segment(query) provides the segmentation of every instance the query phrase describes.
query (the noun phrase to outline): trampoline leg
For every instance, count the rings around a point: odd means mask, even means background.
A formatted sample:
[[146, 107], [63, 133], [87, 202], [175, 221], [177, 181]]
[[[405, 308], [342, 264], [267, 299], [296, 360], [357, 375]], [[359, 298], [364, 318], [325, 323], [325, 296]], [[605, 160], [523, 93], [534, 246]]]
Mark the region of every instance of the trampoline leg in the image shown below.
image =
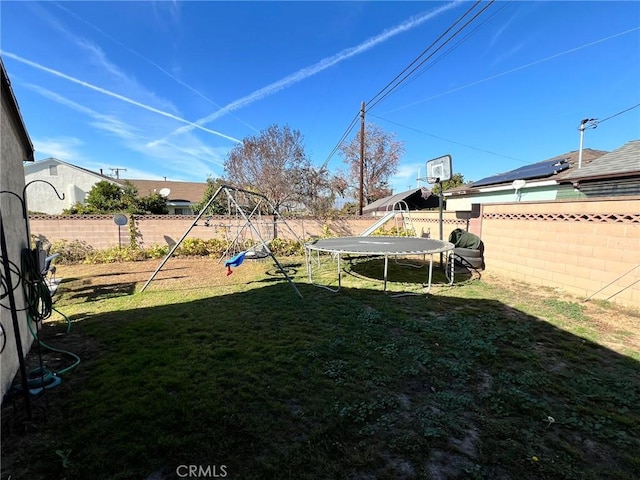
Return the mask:
[[384, 276], [383, 274], [384, 284], [383, 290], [386, 294], [387, 281], [388, 263], [388, 257], [389, 256], [385, 255], [384, 260]]
[[430, 257], [429, 269], [428, 274], [428, 280], [427, 289], [425, 293], [429, 294], [431, 287], [432, 281], [433, 261], [433, 254], [431, 254]]
[[449, 285], [452, 285], [454, 283], [455, 265], [455, 255], [452, 251], [448, 256], [449, 257], [451, 266], [450, 267], [450, 276], [451, 276], [450, 280]]

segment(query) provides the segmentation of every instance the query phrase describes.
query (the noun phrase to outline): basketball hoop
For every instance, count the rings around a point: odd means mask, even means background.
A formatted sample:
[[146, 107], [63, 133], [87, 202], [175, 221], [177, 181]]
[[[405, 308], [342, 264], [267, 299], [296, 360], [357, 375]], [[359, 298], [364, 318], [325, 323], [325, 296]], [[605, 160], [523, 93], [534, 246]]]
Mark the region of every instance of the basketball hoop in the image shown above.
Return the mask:
[[452, 160], [450, 155], [444, 155], [444, 156], [429, 160], [426, 164], [427, 181], [430, 183], [444, 182], [450, 180], [452, 175]]

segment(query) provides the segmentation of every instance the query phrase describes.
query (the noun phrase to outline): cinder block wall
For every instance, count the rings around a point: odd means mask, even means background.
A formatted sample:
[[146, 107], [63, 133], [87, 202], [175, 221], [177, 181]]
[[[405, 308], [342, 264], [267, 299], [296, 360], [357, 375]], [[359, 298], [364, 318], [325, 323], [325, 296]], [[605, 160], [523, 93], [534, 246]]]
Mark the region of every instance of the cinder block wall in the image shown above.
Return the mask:
[[[585, 298], [602, 290], [593, 297], [640, 308], [640, 198], [546, 202], [526, 202], [483, 205], [480, 218], [469, 220], [468, 229], [484, 240], [487, 271], [518, 280], [561, 289]], [[30, 220], [32, 234], [43, 234], [49, 241], [81, 239], [98, 249], [118, 246], [118, 227], [113, 221], [113, 216], [67, 217], [35, 217]], [[194, 216], [164, 216], [135, 216], [139, 235], [138, 241], [144, 246], [171, 244], [179, 240], [194, 221]], [[357, 235], [376, 221], [375, 217], [343, 217], [327, 221], [309, 218], [286, 218], [287, 224], [302, 239], [323, 235], [326, 226], [331, 234], [340, 236]], [[187, 238], [209, 238], [234, 239], [243, 223], [242, 218], [212, 217], [207, 228], [202, 218], [189, 234]], [[411, 222], [417, 233], [430, 232], [431, 238], [439, 238], [439, 211], [411, 212]], [[467, 221], [456, 218], [455, 212], [444, 212], [443, 219], [445, 241], [454, 228], [467, 229]], [[265, 239], [272, 239], [272, 218], [264, 217], [255, 224]], [[129, 245], [129, 227], [120, 227], [121, 244]], [[288, 230], [281, 224], [278, 229], [279, 238], [293, 238]], [[252, 238], [250, 230], [245, 228], [244, 239]], [[387, 230], [396, 224], [391, 219], [386, 225]]]
[[120, 245], [126, 246], [130, 243], [129, 229], [127, 225], [119, 226], [114, 223], [112, 215], [68, 216], [50, 216], [36, 215], [29, 218], [31, 235], [44, 238], [51, 243], [62, 240], [72, 241], [76, 240], [85, 242], [96, 249], [103, 249]]
[[561, 289], [584, 298], [596, 294], [593, 298], [604, 299], [636, 307], [640, 306], [640, 199], [617, 199], [611, 200], [491, 204], [482, 206], [482, 229], [481, 236], [485, 244], [485, 256], [487, 271], [527, 282]]
[[[130, 242], [129, 225], [119, 227], [114, 223], [112, 215], [92, 215], [90, 216], [30, 216], [31, 230], [33, 234], [43, 236], [51, 243], [61, 240], [81, 240], [97, 249], [104, 249], [120, 245], [127, 246]], [[277, 229], [278, 237], [286, 239], [294, 238], [294, 234], [303, 240], [324, 235], [327, 227], [330, 235], [337, 236], [358, 235], [377, 221], [379, 217], [341, 217], [325, 220], [317, 218], [301, 217], [285, 218], [286, 225], [280, 224]], [[144, 246], [172, 244], [180, 239], [195, 220], [196, 216], [174, 215], [134, 216], [138, 234], [137, 241], [139, 245]], [[189, 233], [187, 238], [198, 238], [206, 240], [213, 238], [233, 240], [244, 224], [243, 218], [231, 218], [224, 216], [215, 216], [208, 219], [206, 227], [205, 219], [201, 218]], [[422, 232], [430, 234], [431, 238], [439, 238], [439, 213], [435, 211], [411, 212], [406, 222], [420, 235]], [[452, 230], [456, 228], [467, 229], [467, 220], [457, 219], [454, 212], [443, 212], [443, 239], [447, 239]], [[251, 220], [264, 239], [273, 238], [273, 217], [262, 216]], [[400, 214], [390, 220], [383, 226], [387, 229], [404, 225]], [[469, 231], [480, 234], [480, 219], [471, 219], [469, 225]], [[248, 239], [256, 236], [246, 227], [240, 237]]]

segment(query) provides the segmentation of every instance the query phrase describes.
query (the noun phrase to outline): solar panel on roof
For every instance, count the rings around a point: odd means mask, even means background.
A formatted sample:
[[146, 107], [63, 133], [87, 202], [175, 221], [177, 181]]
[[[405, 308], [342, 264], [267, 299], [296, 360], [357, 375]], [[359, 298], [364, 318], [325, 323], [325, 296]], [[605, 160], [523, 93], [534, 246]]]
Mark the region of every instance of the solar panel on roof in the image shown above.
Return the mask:
[[565, 170], [570, 166], [566, 159], [553, 159], [524, 166], [514, 170], [484, 178], [472, 183], [472, 186], [476, 187], [511, 182], [518, 179], [526, 180], [547, 177]]

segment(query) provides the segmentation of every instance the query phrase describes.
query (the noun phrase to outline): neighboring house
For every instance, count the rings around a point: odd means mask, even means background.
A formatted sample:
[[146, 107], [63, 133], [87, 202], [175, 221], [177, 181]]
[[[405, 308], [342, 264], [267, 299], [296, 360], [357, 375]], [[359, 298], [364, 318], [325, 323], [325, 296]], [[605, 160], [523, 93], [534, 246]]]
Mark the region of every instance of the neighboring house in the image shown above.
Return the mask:
[[[490, 176], [443, 192], [446, 202], [446, 208], [450, 211], [467, 211], [472, 210], [472, 204], [480, 204], [525, 201], [544, 201], [575, 198], [579, 197], [572, 185], [563, 180], [577, 170], [579, 153], [577, 150], [542, 161], [534, 163], [506, 172]], [[582, 169], [586, 168], [593, 162], [607, 153], [601, 150], [583, 149], [582, 156]]]
[[[2, 399], [9, 388], [20, 365], [20, 354], [26, 355], [33, 340], [27, 325], [25, 301], [22, 288], [14, 283], [19, 281], [15, 269], [20, 268], [22, 250], [29, 247], [28, 219], [23, 215], [23, 192], [25, 184], [23, 172], [23, 162], [33, 162], [34, 149], [22, 117], [4, 65], [0, 57], [0, 101], [1, 105], [0, 124], [0, 211], [0, 235], [2, 239], [0, 282], [0, 360], [0, 393]], [[18, 335], [14, 329], [14, 324], [18, 326]]]
[[207, 183], [170, 181], [162, 180], [158, 181], [154, 180], [122, 180], [118, 180], [122, 185], [126, 181], [132, 184], [137, 188], [139, 197], [145, 197], [154, 193], [158, 193], [166, 197], [169, 214], [182, 215], [190, 215], [194, 214], [193, 206], [202, 201], [207, 188]]
[[[31, 183], [27, 190], [27, 204], [30, 212], [56, 215], [69, 208], [78, 202], [83, 203], [94, 185], [101, 181], [117, 182], [112, 178], [63, 161], [55, 158], [47, 158], [24, 167], [24, 179], [27, 184]], [[56, 192], [65, 197], [61, 200], [57, 197]]]
[[570, 183], [576, 196], [580, 198], [627, 196], [640, 196], [640, 140], [634, 140], [615, 150], [600, 157], [579, 169], [574, 169], [560, 181]]
[[[115, 179], [102, 173], [98, 173], [63, 161], [55, 158], [46, 158], [24, 167], [24, 179], [27, 184], [31, 183], [27, 190], [27, 204], [30, 212], [56, 215], [69, 208], [78, 202], [83, 203], [94, 185], [101, 181], [107, 181], [121, 186], [128, 182], [132, 184], [137, 188], [139, 197], [146, 197], [155, 192], [162, 194], [166, 197], [169, 214], [188, 215], [193, 214], [193, 205], [201, 201], [207, 188], [207, 183], [142, 180]], [[58, 199], [57, 192], [65, 199]]]

